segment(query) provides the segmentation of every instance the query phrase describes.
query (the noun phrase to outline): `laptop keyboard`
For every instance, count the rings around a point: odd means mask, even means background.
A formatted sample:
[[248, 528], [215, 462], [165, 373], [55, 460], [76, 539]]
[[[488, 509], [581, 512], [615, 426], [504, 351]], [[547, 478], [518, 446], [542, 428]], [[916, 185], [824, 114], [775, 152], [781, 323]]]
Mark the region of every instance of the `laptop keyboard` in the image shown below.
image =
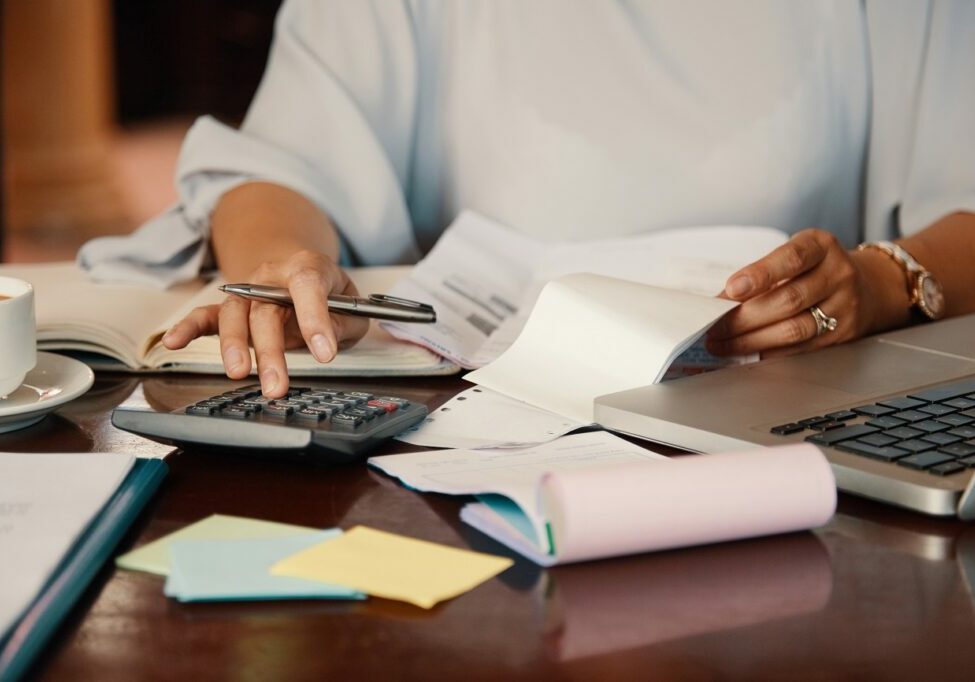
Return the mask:
[[782, 436], [808, 431], [805, 441], [940, 476], [955, 475], [975, 466], [975, 380], [967, 380], [882, 400], [877, 402], [772, 427], [770, 432]]

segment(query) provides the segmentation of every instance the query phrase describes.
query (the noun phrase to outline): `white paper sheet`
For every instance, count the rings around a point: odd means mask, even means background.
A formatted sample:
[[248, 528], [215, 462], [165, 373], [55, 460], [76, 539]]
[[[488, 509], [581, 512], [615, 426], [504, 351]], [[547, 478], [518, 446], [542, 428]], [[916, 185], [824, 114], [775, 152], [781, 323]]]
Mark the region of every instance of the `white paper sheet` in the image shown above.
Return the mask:
[[593, 420], [593, 400], [598, 396], [658, 382], [672, 361], [722, 315], [736, 306], [737, 302], [589, 274], [566, 275], [546, 285], [527, 324], [514, 344], [492, 363], [467, 375], [466, 379], [514, 398], [583, 423]]
[[508, 397], [486, 388], [474, 387], [459, 394], [429, 415], [424, 421], [396, 437], [399, 441], [427, 447], [476, 449], [483, 448], [521, 448], [551, 441], [569, 432], [588, 425]]
[[135, 461], [133, 457], [115, 453], [71, 454], [34, 454], [0, 453], [0, 639], [31, 603], [75, 541], [121, 484]]
[[637, 462], [667, 461], [666, 457], [640, 447], [605, 431], [597, 431], [567, 436], [533, 448], [498, 450], [442, 450], [373, 457], [368, 460], [369, 464], [389, 475], [399, 478], [405, 485], [418, 491], [448, 494], [500, 494], [514, 501], [530, 520], [539, 539], [545, 537], [544, 522], [536, 512], [538, 483], [546, 473]]
[[782, 231], [764, 227], [718, 226], [664, 230], [626, 238], [577, 242], [543, 243], [520, 234], [469, 211], [461, 214], [407, 279], [401, 280], [392, 291], [393, 295], [432, 302], [438, 310], [438, 323], [431, 325], [382, 323], [394, 336], [421, 344], [467, 368], [480, 367], [496, 358], [510, 346], [523, 327], [542, 288], [549, 281], [566, 274], [586, 272], [713, 296], [721, 291], [727, 278], [736, 270], [768, 253], [788, 238]]

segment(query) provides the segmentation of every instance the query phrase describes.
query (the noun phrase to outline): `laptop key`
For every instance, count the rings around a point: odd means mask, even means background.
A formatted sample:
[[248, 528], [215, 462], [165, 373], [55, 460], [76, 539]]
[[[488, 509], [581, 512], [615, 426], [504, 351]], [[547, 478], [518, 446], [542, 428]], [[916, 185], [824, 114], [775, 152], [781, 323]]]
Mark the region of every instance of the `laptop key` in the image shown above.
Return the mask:
[[827, 413], [825, 416], [836, 421], [846, 421], [854, 419], [858, 416], [856, 413], [849, 410], [842, 410], [837, 412]]
[[820, 422], [816, 424], [811, 426], [810, 428], [817, 431], [826, 431], [844, 427], [845, 426], [844, 422], [838, 421], [834, 421], [830, 420], [825, 422]]
[[949, 406], [937, 403], [934, 403], [917, 408], [917, 411], [927, 413], [936, 416], [940, 416], [950, 414], [957, 411], [956, 409]]
[[874, 459], [890, 462], [898, 460], [911, 454], [906, 450], [891, 446], [883, 447], [879, 447], [863, 442], [863, 440], [854, 440], [843, 442], [835, 447], [843, 451], [861, 455]]
[[936, 417], [937, 421], [948, 424], [952, 426], [963, 426], [972, 423], [975, 419], [959, 414], [947, 414], [945, 415]]
[[971, 439], [975, 439], [975, 427], [971, 426], [964, 426], [955, 428], [949, 430], [948, 433], [955, 435], [967, 440]]
[[872, 417], [878, 417], [894, 413], [896, 410], [892, 408], [874, 404], [864, 405], [852, 408], [855, 413]]
[[929, 469], [928, 472], [936, 475], [947, 476], [964, 471], [966, 467], [957, 462], [948, 462], [948, 463], [937, 465]]
[[975, 455], [975, 446], [967, 443], [955, 443], [940, 447], [938, 451], [960, 458], [968, 457], [974, 455]]
[[891, 416], [893, 416], [904, 421], [909, 422], [923, 421], [930, 418], [931, 415], [913, 410], [907, 410], [905, 411], [898, 412]]
[[908, 456], [897, 461], [898, 464], [907, 467], [920, 470], [924, 470], [942, 464], [949, 462], [954, 462], [954, 458], [948, 455], [941, 454], [936, 451], [929, 451]]
[[928, 421], [915, 422], [911, 424], [911, 427], [917, 429], [924, 431], [927, 433], [934, 433], [946, 430], [950, 428], [949, 425], [933, 420], [926, 420]]
[[933, 443], [926, 441], [914, 439], [907, 440], [904, 440], [897, 443], [897, 447], [907, 450], [913, 453], [928, 451], [936, 448], [937, 446]]
[[905, 397], [899, 397], [880, 401], [877, 404], [888, 407], [894, 408], [898, 410], [906, 410], [916, 408], [926, 404], [924, 401], [914, 399]]
[[795, 423], [786, 424], [775, 426], [770, 429], [770, 433], [777, 435], [787, 435], [805, 430], [803, 425]]
[[921, 437], [921, 440], [923, 440], [934, 443], [940, 446], [947, 445], [958, 442], [961, 438], [942, 432], [937, 433], [932, 433]]
[[881, 433], [872, 433], [874, 434], [869, 434], [857, 439], [856, 443], [865, 443], [877, 447], [883, 447], [897, 442], [898, 439], [886, 436]]
[[923, 431], [904, 426], [901, 426], [884, 431], [884, 435], [898, 439], [912, 439], [924, 434]]
[[963, 381], [955, 384], [933, 388], [908, 394], [908, 397], [929, 402], [936, 402], [950, 399], [962, 396], [971, 393], [975, 386], [972, 381]]
[[821, 445], [831, 446], [842, 441], [855, 439], [879, 431], [876, 427], [869, 426], [865, 424], [858, 424], [814, 434], [806, 437], [806, 441]]
[[882, 429], [890, 429], [905, 424], [904, 421], [891, 416], [883, 416], [867, 420], [866, 424]]

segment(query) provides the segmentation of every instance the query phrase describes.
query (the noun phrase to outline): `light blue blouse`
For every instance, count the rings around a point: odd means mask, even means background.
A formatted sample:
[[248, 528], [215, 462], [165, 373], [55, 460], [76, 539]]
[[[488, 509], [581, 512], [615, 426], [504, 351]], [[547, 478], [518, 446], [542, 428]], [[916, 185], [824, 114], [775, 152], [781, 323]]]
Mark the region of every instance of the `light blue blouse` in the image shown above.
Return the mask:
[[327, 212], [341, 232], [347, 258], [362, 265], [412, 262], [427, 250], [459, 211], [470, 208], [529, 235], [550, 241], [622, 236], [670, 227], [713, 224], [762, 224], [792, 232], [813, 225], [831, 230], [848, 245], [917, 231], [950, 211], [975, 208], [975, 3], [958, 0], [813, 1], [798, 3], [761, 0], [746, 2], [511, 0], [289, 0], [282, 8], [266, 74], [239, 132], [204, 116], [193, 126], [184, 143], [177, 174], [181, 203], [128, 238], [103, 238], [85, 245], [78, 258], [96, 278], [148, 281], [164, 285], [193, 276], [207, 263], [208, 217], [223, 193], [247, 181], [273, 181], [302, 193]]

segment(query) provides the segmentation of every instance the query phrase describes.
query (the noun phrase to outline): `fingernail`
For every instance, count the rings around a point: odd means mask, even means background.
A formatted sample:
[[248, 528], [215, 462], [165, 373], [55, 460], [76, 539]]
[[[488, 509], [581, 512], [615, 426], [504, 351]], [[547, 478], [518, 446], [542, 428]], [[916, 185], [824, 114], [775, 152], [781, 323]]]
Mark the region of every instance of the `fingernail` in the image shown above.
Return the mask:
[[315, 334], [311, 340], [311, 349], [317, 360], [321, 362], [325, 362], [331, 359], [334, 355], [334, 351], [330, 342], [323, 334]]
[[227, 351], [226, 358], [229, 369], [234, 370], [239, 369], [243, 362], [243, 355], [239, 349], [234, 346]]
[[263, 393], [266, 395], [274, 391], [278, 383], [278, 373], [273, 369], [267, 369], [262, 372], [260, 376]]
[[726, 289], [729, 296], [735, 298], [739, 298], [745, 296], [752, 290], [753, 286], [751, 278], [747, 275], [739, 275], [734, 277], [729, 281]]
[[170, 329], [171, 330], [166, 331], [162, 338], [163, 343], [167, 343], [171, 341], [175, 337], [174, 330]]

